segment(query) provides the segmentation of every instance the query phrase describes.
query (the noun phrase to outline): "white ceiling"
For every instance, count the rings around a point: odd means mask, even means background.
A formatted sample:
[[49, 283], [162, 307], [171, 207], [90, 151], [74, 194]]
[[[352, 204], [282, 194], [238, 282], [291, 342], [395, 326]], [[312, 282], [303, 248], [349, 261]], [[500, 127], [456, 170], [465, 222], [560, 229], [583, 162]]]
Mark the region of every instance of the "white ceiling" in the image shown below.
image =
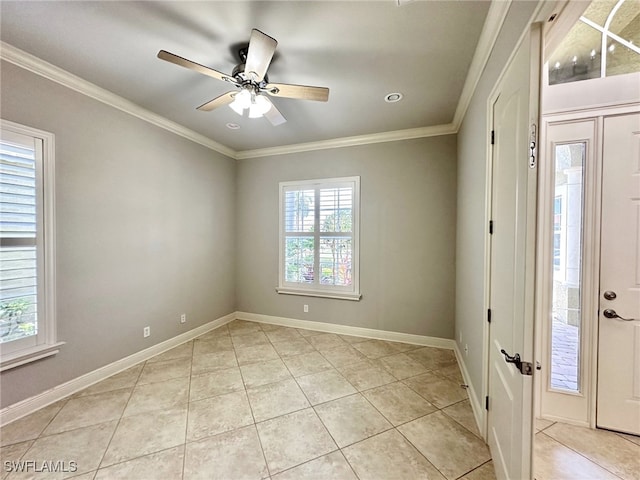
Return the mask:
[[[395, 0], [373, 1], [204, 1], [198, 2], [136, 1], [0, 1], [0, 40], [8, 43], [228, 147], [240, 151], [446, 124], [451, 124], [489, 7], [490, 1], [412, 1], [397, 7]], [[289, 122], [275, 128], [265, 119], [242, 118], [226, 106], [210, 112], [195, 111], [197, 106], [229, 90], [230, 85], [155, 58], [161, 48], [228, 74], [238, 62], [237, 46], [248, 41], [251, 29], [256, 27], [279, 41], [276, 54], [268, 72], [270, 81], [330, 87], [330, 99], [325, 103], [280, 98], [273, 100]], [[384, 96], [391, 92], [402, 92], [405, 99], [395, 104], [385, 103]], [[225, 126], [232, 121], [242, 128], [232, 131]]]

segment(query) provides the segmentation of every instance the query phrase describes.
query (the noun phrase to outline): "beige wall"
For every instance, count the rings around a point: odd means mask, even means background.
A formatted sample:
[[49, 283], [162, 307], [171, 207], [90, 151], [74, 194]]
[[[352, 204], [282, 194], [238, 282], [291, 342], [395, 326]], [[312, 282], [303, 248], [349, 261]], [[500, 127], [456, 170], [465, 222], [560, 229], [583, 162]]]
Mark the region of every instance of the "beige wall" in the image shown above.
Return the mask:
[[[58, 356], [2, 373], [1, 408], [236, 310], [448, 338], [463, 336], [470, 353], [464, 360], [477, 394], [482, 390], [483, 329], [485, 318], [483, 301], [484, 187], [488, 96], [537, 2], [514, 2], [458, 135], [235, 161], [9, 64], [2, 64], [0, 117], [56, 134], [58, 314], [59, 338], [67, 342]], [[363, 297], [360, 302], [277, 295], [278, 182], [286, 180], [361, 175], [362, 204], [361, 287]], [[141, 330], [147, 324], [153, 329], [150, 339], [142, 339]], [[186, 326], [179, 325], [177, 316], [186, 311], [189, 320]], [[311, 306], [308, 315], [302, 312], [304, 302]]]
[[[0, 407], [5, 407], [236, 310], [446, 338], [453, 338], [454, 304], [456, 190], [456, 136], [448, 136], [236, 161], [12, 65], [2, 63], [0, 117], [56, 134], [57, 311], [59, 339], [66, 343], [58, 355], [1, 373]], [[278, 247], [278, 181], [345, 176], [361, 176], [361, 290], [364, 297], [360, 302], [276, 295]], [[152, 337], [143, 340], [142, 327], [151, 325]], [[179, 325], [179, 314], [188, 313], [187, 325]], [[310, 304], [310, 313], [302, 314], [302, 303]]]
[[[227, 314], [235, 311], [235, 219], [236, 161], [7, 63], [2, 63], [0, 116], [4, 119], [54, 133], [56, 144], [57, 311], [58, 338], [66, 343], [56, 356], [1, 373], [1, 408], [9, 405]], [[148, 324], [151, 328], [152, 336], [143, 340], [142, 329]], [[179, 325], [180, 313], [187, 313], [187, 324]]]
[[[237, 279], [238, 310], [247, 312], [453, 339], [454, 301], [456, 192], [456, 136], [445, 136], [276, 156], [239, 161], [237, 203], [238, 226]], [[278, 185], [281, 181], [336, 177], [361, 176], [361, 238], [360, 271], [362, 300], [358, 302], [277, 294], [275, 290], [278, 283]], [[309, 304], [309, 313], [303, 313], [303, 304]]]

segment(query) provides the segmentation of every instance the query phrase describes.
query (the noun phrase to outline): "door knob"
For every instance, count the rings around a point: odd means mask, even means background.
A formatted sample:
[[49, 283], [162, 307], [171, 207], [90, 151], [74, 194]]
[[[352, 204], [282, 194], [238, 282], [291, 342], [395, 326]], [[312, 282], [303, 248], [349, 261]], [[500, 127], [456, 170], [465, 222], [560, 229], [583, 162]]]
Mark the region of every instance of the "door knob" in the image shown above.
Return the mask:
[[606, 300], [613, 300], [617, 298], [617, 296], [615, 292], [611, 291], [605, 291], [603, 295]]
[[612, 319], [617, 319], [625, 321], [633, 321], [636, 319], [630, 318], [624, 318], [618, 315], [616, 311], [612, 309], [606, 309], [603, 311], [603, 315], [607, 318]]
[[501, 354], [503, 354], [505, 359], [506, 363], [513, 363], [520, 372], [521, 374], [526, 375], [533, 375], [533, 366], [531, 362], [525, 362], [521, 360], [519, 353], [516, 353], [512, 356], [507, 353], [504, 349], [501, 349]]

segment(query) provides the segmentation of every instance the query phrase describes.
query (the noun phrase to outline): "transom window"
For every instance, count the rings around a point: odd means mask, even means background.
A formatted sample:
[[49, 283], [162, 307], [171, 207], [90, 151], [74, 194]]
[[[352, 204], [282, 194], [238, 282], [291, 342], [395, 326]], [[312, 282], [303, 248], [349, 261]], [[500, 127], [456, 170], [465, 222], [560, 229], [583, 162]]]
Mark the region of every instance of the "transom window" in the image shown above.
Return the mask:
[[549, 84], [552, 85], [590, 79], [607, 77], [640, 71], [640, 3], [636, 0], [599, 0], [593, 1], [550, 58], [548, 64]]
[[356, 300], [360, 298], [359, 287], [358, 251], [359, 245], [359, 177], [340, 178], [280, 183], [280, 240], [279, 293], [332, 297]]

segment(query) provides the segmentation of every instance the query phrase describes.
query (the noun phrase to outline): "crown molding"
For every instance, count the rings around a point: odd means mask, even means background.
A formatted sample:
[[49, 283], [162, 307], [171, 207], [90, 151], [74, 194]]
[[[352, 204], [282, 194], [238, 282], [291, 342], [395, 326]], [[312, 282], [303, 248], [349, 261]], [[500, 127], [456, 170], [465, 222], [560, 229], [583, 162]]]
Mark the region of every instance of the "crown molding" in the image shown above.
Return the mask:
[[248, 150], [237, 151], [168, 119], [143, 108], [130, 101], [60, 68], [0, 40], [0, 59], [4, 60], [134, 116], [234, 159], [246, 159], [311, 151], [355, 146], [453, 134], [458, 132], [479, 81], [496, 41], [512, 0], [491, 1], [491, 3], [463, 88], [452, 122], [446, 124], [347, 137], [343, 137], [320, 141]]
[[453, 123], [457, 132], [460, 127], [476, 89], [478, 83], [484, 70], [504, 22], [512, 0], [503, 0], [501, 1], [492, 1], [489, 8], [478, 43], [467, 74], [461, 95], [454, 116]]
[[154, 113], [126, 99], [77, 76], [7, 43], [0, 41], [0, 58], [19, 67], [41, 76], [89, 97], [171, 132], [232, 158], [236, 159], [236, 152], [230, 148], [164, 117]]
[[348, 147], [362, 145], [406, 140], [420, 138], [453, 134], [457, 133], [457, 130], [453, 124], [439, 125], [371, 134], [330, 139], [321, 141], [295, 144], [251, 150], [238, 151], [235, 158], [240, 159], [245, 159], [287, 154], [318, 150]]
[[245, 159], [310, 151], [396, 141], [435, 136], [457, 134], [495, 44], [511, 4], [513, 0], [502, 0], [491, 2], [475, 52], [471, 62], [452, 122], [447, 124], [386, 132], [366, 135], [338, 138], [322, 141], [251, 150], [236, 151], [236, 159]]

